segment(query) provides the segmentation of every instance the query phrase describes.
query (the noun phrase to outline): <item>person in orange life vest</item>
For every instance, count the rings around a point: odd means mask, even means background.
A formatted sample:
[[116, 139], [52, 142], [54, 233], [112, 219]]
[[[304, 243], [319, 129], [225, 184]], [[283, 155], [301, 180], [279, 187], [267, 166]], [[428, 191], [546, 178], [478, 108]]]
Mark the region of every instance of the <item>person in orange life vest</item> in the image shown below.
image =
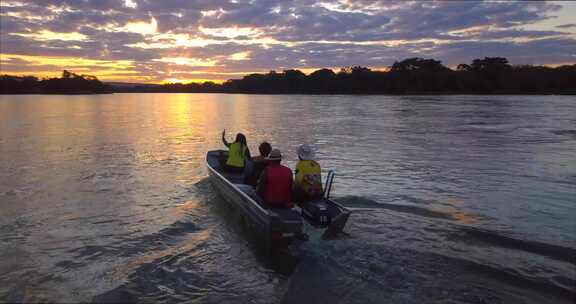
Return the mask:
[[272, 149], [271, 145], [267, 142], [262, 142], [259, 146], [260, 155], [252, 158], [253, 167], [250, 175], [246, 176], [245, 183], [256, 187], [259, 176], [268, 164], [266, 158], [270, 153]]
[[307, 144], [303, 144], [297, 150], [299, 161], [296, 166], [295, 172], [294, 193], [294, 201], [298, 203], [302, 203], [321, 198], [323, 194], [321, 178], [321, 167], [315, 160], [315, 152], [313, 148]]
[[229, 151], [227, 159], [221, 159], [221, 164], [224, 170], [230, 172], [242, 173], [244, 171], [245, 163], [245, 159], [251, 157], [250, 152], [247, 145], [246, 138], [241, 132], [236, 135], [236, 140], [232, 143], [227, 143], [225, 136], [225, 130], [223, 130], [222, 135], [222, 141], [225, 146], [229, 148]]
[[266, 159], [269, 163], [260, 176], [257, 186], [257, 192], [263, 199], [267, 207], [278, 208], [292, 208], [293, 206], [291, 194], [292, 188], [293, 177], [291, 169], [285, 166], [281, 165], [282, 156], [280, 150], [274, 148]]

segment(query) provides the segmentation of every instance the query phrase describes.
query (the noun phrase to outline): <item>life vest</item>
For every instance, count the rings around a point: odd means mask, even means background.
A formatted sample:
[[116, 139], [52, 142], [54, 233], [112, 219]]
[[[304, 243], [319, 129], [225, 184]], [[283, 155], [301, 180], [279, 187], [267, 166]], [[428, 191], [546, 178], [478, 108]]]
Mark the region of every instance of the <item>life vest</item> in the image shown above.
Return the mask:
[[244, 161], [246, 149], [246, 146], [244, 146], [240, 143], [236, 142], [231, 144], [230, 143], [228, 158], [226, 164], [229, 166], [237, 167], [241, 168], [244, 167]]
[[321, 168], [317, 162], [313, 160], [300, 160], [296, 167], [296, 186], [301, 188], [305, 193], [311, 197], [317, 197], [322, 195]]
[[279, 206], [284, 205], [290, 207], [292, 203], [291, 193], [292, 189], [292, 171], [287, 167], [277, 164], [270, 164], [265, 168], [266, 180], [266, 187], [262, 197], [267, 204]]

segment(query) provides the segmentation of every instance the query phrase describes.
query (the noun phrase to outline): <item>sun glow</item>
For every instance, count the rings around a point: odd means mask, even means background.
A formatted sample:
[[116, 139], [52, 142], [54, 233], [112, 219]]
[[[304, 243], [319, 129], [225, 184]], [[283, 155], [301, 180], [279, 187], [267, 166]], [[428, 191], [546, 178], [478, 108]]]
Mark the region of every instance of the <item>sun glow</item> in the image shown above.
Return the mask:
[[157, 33], [158, 25], [156, 19], [153, 17], [151, 17], [151, 21], [149, 23], [141, 21], [133, 22], [128, 22], [124, 27], [120, 28], [120, 31], [124, 31], [128, 32], [137, 33], [143, 35], [151, 35]]
[[229, 56], [228, 59], [236, 61], [247, 60], [249, 60], [251, 52], [249, 51], [243, 51], [245, 52], [241, 52], [235, 53]]
[[120, 60], [116, 61], [104, 60], [97, 60], [81, 58], [69, 57], [41, 56], [18, 55], [14, 54], [0, 54], [0, 62], [12, 60], [20, 60], [25, 61], [29, 65], [53, 65], [62, 68], [84, 67], [95, 66], [105, 68], [122, 69], [133, 68], [133, 62], [129, 60]]
[[[108, 60], [97, 60], [73, 57], [37, 56], [6, 54], [0, 53], [0, 64], [2, 67], [2, 73], [6, 73], [23, 76], [28, 75], [35, 75], [39, 77], [53, 77], [60, 76], [62, 70], [69, 70], [76, 73], [92, 75], [109, 80], [132, 78], [138, 77], [137, 72], [133, 70], [134, 66], [133, 61], [125, 60], [110, 61]], [[25, 71], [13, 70], [10, 66], [15, 64], [26, 67]]]
[[192, 83], [196, 83], [213, 82], [219, 84], [223, 83], [225, 81], [212, 79], [192, 78], [188, 78], [184, 79], [180, 78], [166, 78], [160, 83], [164, 84], [177, 83], [185, 84]]

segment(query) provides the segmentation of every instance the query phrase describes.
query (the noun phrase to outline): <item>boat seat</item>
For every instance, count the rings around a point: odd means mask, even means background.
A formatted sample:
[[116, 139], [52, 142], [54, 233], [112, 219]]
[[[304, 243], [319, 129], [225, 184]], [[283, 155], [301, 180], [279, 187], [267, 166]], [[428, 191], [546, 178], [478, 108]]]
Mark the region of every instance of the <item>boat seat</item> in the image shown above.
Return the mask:
[[275, 213], [284, 220], [291, 220], [296, 221], [300, 220], [300, 214], [292, 208], [272, 208], [266, 205], [262, 198], [258, 195], [254, 188], [250, 185], [244, 184], [235, 184], [240, 190], [246, 194], [255, 201], [261, 206], [265, 209], [267, 209]]
[[[229, 181], [233, 183], [239, 184], [244, 183], [245, 177], [245, 173], [237, 173], [225, 171], [221, 166], [221, 161], [220, 161], [223, 156], [227, 155], [228, 152], [223, 150], [219, 150], [215, 151], [210, 151], [208, 154], [207, 161], [211, 167], [217, 171], [225, 177]], [[251, 162], [247, 161], [246, 166], [247, 170], [251, 168]], [[249, 172], [251, 171], [246, 171]]]
[[229, 181], [237, 185], [242, 184], [244, 181], [244, 174], [240, 173], [233, 173], [221, 171], [218, 171]]
[[260, 196], [259, 196], [251, 185], [249, 185], [241, 183], [235, 183], [234, 185], [240, 189], [240, 190], [246, 194], [260, 205], [260, 206], [265, 207], [264, 202]]

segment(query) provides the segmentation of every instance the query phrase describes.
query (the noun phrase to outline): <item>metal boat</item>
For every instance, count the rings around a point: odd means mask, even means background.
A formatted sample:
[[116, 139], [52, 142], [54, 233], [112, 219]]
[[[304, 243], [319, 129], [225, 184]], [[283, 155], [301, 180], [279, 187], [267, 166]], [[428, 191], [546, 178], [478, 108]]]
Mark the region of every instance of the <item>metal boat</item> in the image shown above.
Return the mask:
[[[327, 178], [324, 197], [316, 201], [310, 202], [303, 206], [290, 209], [279, 209], [267, 207], [252, 186], [244, 183], [245, 177], [243, 173], [232, 173], [222, 171], [221, 160], [227, 158], [228, 151], [222, 150], [213, 150], [207, 152], [206, 161], [211, 180], [215, 187], [227, 201], [241, 213], [256, 233], [258, 237], [269, 243], [278, 242], [289, 244], [296, 238], [303, 236], [303, 227], [304, 221], [315, 228], [324, 229], [326, 236], [341, 232], [351, 212], [343, 206], [329, 199], [329, 195], [334, 174], [330, 172]], [[252, 167], [249, 160], [246, 165], [247, 171]]]

